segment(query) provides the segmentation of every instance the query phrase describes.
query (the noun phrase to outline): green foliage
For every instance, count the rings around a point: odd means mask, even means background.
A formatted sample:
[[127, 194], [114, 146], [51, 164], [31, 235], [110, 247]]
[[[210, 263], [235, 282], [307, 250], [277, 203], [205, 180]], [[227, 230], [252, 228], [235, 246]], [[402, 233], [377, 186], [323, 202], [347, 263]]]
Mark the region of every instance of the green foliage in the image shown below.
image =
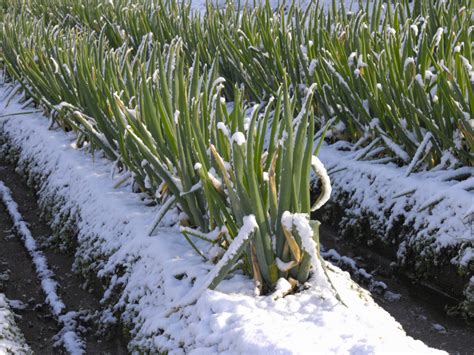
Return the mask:
[[[311, 210], [309, 181], [313, 157], [317, 152], [314, 135], [325, 130], [331, 123], [341, 123], [331, 127], [332, 138], [353, 141], [373, 149], [370, 155], [395, 158], [400, 164], [408, 164], [416, 156], [421, 156], [426, 168], [435, 167], [449, 152], [461, 164], [472, 165], [474, 146], [474, 118], [472, 10], [468, 0], [452, 2], [433, 0], [422, 3], [412, 11], [407, 0], [392, 4], [377, 0], [353, 13], [333, 2], [332, 8], [325, 10], [316, 3], [304, 10], [295, 5], [273, 9], [266, 3], [254, 7], [229, 5], [219, 9], [208, 3], [205, 13], [193, 12], [187, 3], [159, 0], [30, 0], [11, 3], [0, 19], [1, 57], [8, 75], [22, 84], [26, 93], [47, 110], [59, 126], [78, 132], [78, 144], [101, 150], [122, 168], [130, 171], [139, 187], [164, 204], [163, 213], [176, 204], [183, 213], [183, 235], [204, 258], [195, 241], [198, 237], [227, 250], [239, 233], [245, 216], [254, 215], [258, 227], [246, 244], [239, 248], [244, 271], [253, 276], [264, 291], [271, 290], [280, 276], [303, 283], [309, 275], [310, 258], [298, 229], [282, 225], [282, 216], [287, 211], [308, 216]], [[311, 221], [313, 238], [318, 236], [317, 223]], [[227, 264], [216, 281], [232, 268]], [[417, 152], [425, 140], [424, 152]]]
[[[284, 231], [281, 222], [282, 213], [287, 211], [310, 214], [309, 180], [313, 149], [314, 121], [312, 117], [312, 98], [314, 87], [309, 89], [300, 114], [293, 120], [298, 97], [291, 98], [286, 81], [268, 104], [255, 106], [249, 116], [244, 91], [235, 86], [231, 112], [222, 93], [224, 80], [218, 77], [218, 59], [208, 69], [200, 67], [199, 51], [191, 67], [186, 67], [182, 41], [177, 39], [162, 47], [146, 36], [133, 55], [126, 46], [110, 48], [102, 32], [98, 34], [47, 26], [43, 19], [33, 22], [23, 19], [15, 22], [7, 21], [3, 28], [5, 52], [9, 73], [21, 82], [30, 95], [50, 112], [60, 126], [78, 131], [78, 144], [88, 142], [93, 149], [99, 149], [133, 173], [136, 181], [143, 189], [165, 201], [176, 203], [188, 218], [181, 223], [201, 230], [183, 229], [185, 236], [194, 247], [193, 236], [206, 236], [210, 229], [219, 231], [219, 239], [207, 239], [226, 249], [238, 234], [245, 216], [254, 215], [259, 226], [248, 247], [243, 250], [245, 271], [254, 276], [264, 290], [271, 290], [280, 276], [290, 276], [303, 282], [307, 279], [310, 267], [296, 231]], [[292, 265], [285, 270], [278, 270], [276, 258]]]
[[286, 74], [293, 91], [316, 83], [315, 99], [316, 126], [333, 119], [344, 124], [346, 130], [337, 133], [339, 137], [351, 141], [380, 137], [380, 151], [407, 165], [428, 132], [432, 135], [430, 148], [424, 156], [425, 165], [430, 168], [440, 163], [445, 152], [449, 151], [463, 164], [472, 165], [474, 146], [474, 131], [471, 120], [474, 115], [474, 92], [472, 88], [473, 38], [472, 24], [473, 8], [469, 0], [451, 1], [434, 0], [419, 2], [413, 7], [409, 0], [363, 2], [359, 4], [360, 11], [352, 12], [334, 1], [333, 6], [325, 11], [317, 2], [304, 11], [295, 5], [272, 8], [267, 2], [253, 7], [228, 3], [226, 7], [219, 8], [210, 1], [204, 13], [192, 12], [188, 3], [160, 0], [121, 0], [111, 3], [100, 0], [29, 0], [27, 7], [31, 13], [49, 22], [84, 28], [103, 33], [113, 47], [124, 45], [137, 49], [145, 36], [152, 32], [154, 42], [170, 44], [177, 36], [182, 39], [184, 56], [189, 67], [194, 61], [195, 53], [199, 52], [201, 65], [212, 63], [217, 53], [219, 58], [219, 76], [226, 78], [225, 95], [232, 98], [234, 83], [244, 84], [247, 99], [260, 101], [276, 95]]

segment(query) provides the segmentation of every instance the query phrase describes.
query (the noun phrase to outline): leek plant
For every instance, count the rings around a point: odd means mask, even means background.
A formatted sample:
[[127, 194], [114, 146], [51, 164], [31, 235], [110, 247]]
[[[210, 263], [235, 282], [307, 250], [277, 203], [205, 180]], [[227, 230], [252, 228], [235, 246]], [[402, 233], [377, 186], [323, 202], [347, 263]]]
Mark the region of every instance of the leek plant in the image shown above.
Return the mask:
[[[380, 138], [368, 156], [392, 156], [398, 163], [408, 165], [415, 156], [418, 146], [429, 133], [431, 137], [429, 147], [423, 157], [426, 168], [432, 168], [441, 162], [448, 151], [462, 164], [473, 164], [474, 132], [471, 120], [474, 115], [474, 94], [472, 88], [472, 70], [473, 56], [471, 27], [473, 10], [469, 0], [447, 2], [438, 0], [417, 3], [414, 9], [408, 0], [393, 2], [382, 0], [360, 3], [358, 12], [350, 11], [336, 1], [327, 10], [317, 3], [301, 10], [297, 5], [273, 8], [266, 2], [254, 7], [230, 4], [221, 10], [209, 2], [205, 14], [192, 12], [188, 3], [173, 1], [124, 0], [91, 8], [86, 6], [87, 2], [76, 4], [71, 0], [58, 0], [56, 18], [74, 18], [73, 24], [87, 27], [99, 31], [98, 25], [105, 19], [104, 33], [113, 47], [125, 43], [136, 49], [145, 35], [153, 33], [153, 40], [162, 43], [170, 43], [177, 36], [182, 37], [184, 53], [189, 66], [198, 50], [202, 64], [212, 63], [215, 53], [219, 53], [219, 75], [226, 79], [225, 94], [230, 98], [233, 94], [233, 83], [244, 84], [247, 98], [262, 102], [277, 93], [284, 76], [288, 75], [291, 90], [295, 92], [302, 88], [315, 84], [317, 127], [330, 120], [345, 128], [337, 137], [356, 142], [365, 142]], [[38, 15], [51, 11], [46, 2], [39, 0], [30, 4]]]
[[[262, 291], [272, 290], [280, 276], [302, 284], [308, 277], [312, 252], [307, 236], [318, 237], [317, 222], [308, 220], [310, 211], [309, 184], [311, 166], [325, 183], [323, 191], [314, 208], [320, 207], [328, 197], [330, 189], [324, 170], [315, 156], [314, 131], [322, 132], [332, 122], [331, 139], [347, 139], [363, 150], [355, 159], [383, 158], [407, 165], [407, 175], [417, 168], [432, 168], [454, 157], [458, 164], [472, 165], [474, 146], [474, 116], [472, 7], [469, 0], [451, 1], [432, 0], [420, 3], [413, 9], [407, 0], [393, 3], [381, 0], [359, 4], [359, 11], [353, 12], [334, 2], [327, 10], [317, 2], [302, 10], [297, 5], [273, 7], [267, 2], [251, 7], [229, 3], [223, 8], [214, 7], [210, 1], [204, 13], [194, 12], [188, 3], [160, 0], [117, 0], [112, 3], [99, 0], [30, 0], [14, 3], [1, 17], [1, 56], [8, 74], [23, 85], [24, 91], [46, 110], [62, 128], [78, 132], [78, 144], [101, 150], [120, 167], [131, 172], [138, 187], [164, 204], [149, 234], [168, 209], [177, 206], [181, 212], [184, 236], [202, 257], [196, 237], [234, 253], [209, 286], [215, 287], [242, 254], [243, 270], [254, 277]], [[245, 218], [256, 222], [250, 236], [235, 250], [231, 246], [244, 225]], [[299, 213], [298, 223], [289, 223], [286, 217]]]
[[[245, 215], [254, 215], [258, 228], [244, 252], [245, 256], [244, 268], [252, 274], [260, 288], [267, 292], [273, 288], [280, 277], [304, 283], [308, 278], [310, 267], [310, 254], [301, 247], [305, 237], [298, 228], [289, 227], [283, 223], [283, 215], [289, 211], [302, 214], [308, 218], [311, 210], [310, 197], [310, 167], [318, 168], [313, 154], [318, 154], [313, 145], [314, 120], [312, 120], [312, 101], [314, 86], [308, 89], [301, 111], [294, 119], [297, 98], [291, 99], [285, 79], [275, 98], [271, 98], [266, 106], [255, 105], [248, 116], [240, 114], [243, 110], [240, 91], [236, 96], [233, 113], [227, 115], [225, 105], [221, 102], [216, 117], [210, 146], [212, 166], [208, 171], [209, 160], [201, 161], [196, 165], [209, 205], [211, 224], [218, 226], [220, 230], [225, 229], [231, 238], [235, 238]], [[317, 239], [319, 223], [306, 220], [313, 228], [312, 235]]]
[[[192, 189], [198, 179], [194, 177], [193, 163], [196, 152], [189, 143], [189, 126], [181, 124], [186, 119], [205, 127], [206, 121], [200, 119], [209, 115], [207, 96], [212, 96], [216, 70], [213, 66], [204, 78], [200, 76], [198, 67], [190, 68], [194, 76], [189, 77], [180, 53], [181, 44], [179, 40], [162, 50], [158, 47], [153, 47], [146, 37], [135, 56], [123, 46], [115, 50], [107, 48], [103, 34], [87, 34], [73, 30], [66, 33], [55, 27], [44, 26], [43, 20], [33, 23], [19, 21], [16, 25], [6, 26], [4, 30], [6, 48], [13, 49], [5, 52], [9, 70], [24, 86], [30, 95], [46, 107], [60, 125], [79, 132], [78, 142], [89, 141], [93, 148], [100, 148], [112, 159], [131, 170], [142, 189], [152, 195], [169, 190], [194, 224], [206, 230], [205, 205], [201, 195]], [[28, 41], [14, 35], [24, 25]], [[38, 43], [42, 43], [43, 51], [38, 51]]]
[[250, 109], [243, 90], [235, 85], [231, 111], [223, 95], [224, 79], [218, 76], [217, 58], [208, 69], [200, 67], [199, 51], [192, 66], [186, 67], [182, 40], [178, 38], [162, 48], [146, 37], [133, 55], [125, 46], [110, 48], [104, 34], [86, 33], [76, 28], [71, 29], [47, 26], [43, 20], [9, 22], [4, 27], [3, 40], [9, 73], [19, 80], [30, 95], [53, 115], [57, 123], [67, 129], [74, 129], [79, 133], [78, 142], [88, 142], [131, 171], [142, 189], [160, 198], [164, 209], [175, 205], [187, 216], [182, 222], [184, 235], [195, 249], [200, 252], [194, 240], [196, 236], [224, 249], [229, 248], [243, 227], [246, 216], [254, 216], [258, 228], [212, 281], [209, 287], [215, 287], [243, 253], [243, 270], [255, 279], [263, 292], [271, 291], [281, 276], [300, 283], [307, 281], [310, 270], [311, 250], [304, 249], [303, 241], [309, 234], [301, 235], [300, 230], [281, 222], [285, 213], [299, 213], [311, 232], [309, 237], [318, 235], [318, 223], [309, 221], [310, 205], [310, 169], [316, 158], [313, 143], [314, 127], [312, 98], [315, 85], [308, 89], [300, 113], [294, 118], [299, 101], [296, 95], [291, 97], [286, 77], [275, 99]]

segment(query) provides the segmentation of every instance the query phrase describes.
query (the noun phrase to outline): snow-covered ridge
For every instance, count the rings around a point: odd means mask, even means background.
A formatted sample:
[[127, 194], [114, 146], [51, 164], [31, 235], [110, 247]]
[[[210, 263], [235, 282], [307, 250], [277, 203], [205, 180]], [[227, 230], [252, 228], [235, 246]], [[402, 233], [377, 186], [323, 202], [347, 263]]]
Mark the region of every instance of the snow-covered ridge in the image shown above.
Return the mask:
[[204, 262], [185, 241], [177, 227], [159, 228], [155, 237], [146, 236], [157, 209], [146, 207], [139, 194], [130, 193], [130, 186], [113, 187], [122, 177], [110, 178], [112, 163], [96, 155], [93, 159], [89, 154], [74, 148], [74, 136], [61, 131], [48, 129], [49, 121], [39, 114], [18, 115], [9, 118], [7, 114], [21, 111], [20, 105], [12, 103], [8, 108], [0, 108], [0, 142], [4, 142], [0, 151], [15, 157], [20, 171], [28, 174], [30, 181], [37, 184], [41, 206], [51, 214], [54, 228], [70, 228], [77, 231], [76, 267], [86, 275], [98, 275], [106, 287], [103, 300], [105, 308], [103, 322], [121, 322], [131, 330], [130, 350], [205, 353], [301, 353], [311, 351], [326, 353], [346, 353], [351, 352], [378, 353], [390, 351], [425, 353], [434, 351], [421, 342], [408, 337], [397, 322], [386, 312], [376, 305], [369, 294], [352, 282], [347, 274], [334, 267], [330, 267], [331, 279], [347, 307], [338, 302], [328, 288], [319, 288], [315, 280], [310, 280], [308, 290], [282, 298], [270, 296], [255, 296], [253, 282], [238, 272], [220, 284], [216, 291], [206, 290], [195, 304], [181, 307], [168, 313], [170, 307], [189, 293], [195, 283], [203, 280], [214, 265]]
[[84, 353], [84, 343], [76, 331], [75, 312], [71, 312], [65, 313], [65, 305], [57, 291], [58, 285], [54, 278], [54, 274], [48, 266], [47, 260], [42, 251], [38, 249], [37, 244], [30, 231], [27, 224], [19, 212], [17, 203], [13, 199], [10, 189], [0, 180], [0, 202], [4, 204], [7, 211], [13, 223], [14, 228], [16, 232], [20, 237], [33, 262], [38, 279], [41, 281], [41, 286], [46, 297], [46, 303], [50, 306], [51, 312], [62, 328], [59, 334], [59, 339], [57, 345], [62, 344], [69, 354], [80, 355]]
[[438, 282], [429, 271], [431, 267], [435, 273], [435, 267], [452, 266], [459, 274], [459, 280], [465, 279], [464, 292], [465, 310], [472, 309], [474, 298], [470, 289], [474, 289], [474, 277], [470, 278], [474, 270], [474, 235], [473, 231], [474, 203], [474, 167], [463, 167], [456, 170], [433, 170], [426, 172], [415, 172], [406, 177], [406, 167], [399, 168], [393, 164], [383, 164], [367, 161], [354, 161], [357, 152], [337, 150], [335, 147], [324, 145], [320, 151], [319, 156], [328, 169], [333, 187], [333, 194], [330, 202], [335, 209], [343, 210], [342, 219], [336, 222], [330, 205], [327, 209], [328, 215], [325, 219], [337, 224], [341, 233], [350, 237], [371, 242], [378, 238], [387, 245], [393, 245], [398, 249], [397, 258], [400, 265], [419, 272], [419, 276], [430, 277], [433, 284]]
[[0, 292], [0, 354], [14, 354], [18, 355], [27, 354], [32, 354], [32, 351], [26, 343], [23, 335], [15, 322], [14, 315], [4, 294]]

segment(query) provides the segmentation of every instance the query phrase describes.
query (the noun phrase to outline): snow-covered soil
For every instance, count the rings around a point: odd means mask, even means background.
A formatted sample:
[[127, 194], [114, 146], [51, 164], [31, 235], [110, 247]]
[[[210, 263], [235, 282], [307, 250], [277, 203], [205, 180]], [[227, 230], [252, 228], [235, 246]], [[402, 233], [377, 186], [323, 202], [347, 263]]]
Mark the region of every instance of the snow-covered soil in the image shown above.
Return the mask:
[[23, 335], [17, 326], [14, 317], [14, 315], [4, 294], [0, 292], [0, 354], [13, 354], [17, 355], [24, 354], [32, 354], [31, 350], [26, 343]]
[[[425, 172], [417, 172], [407, 175], [407, 168], [367, 161], [354, 160], [360, 155], [360, 151], [346, 151], [338, 150], [333, 146], [323, 146], [320, 152], [320, 158], [328, 168], [333, 187], [332, 203], [326, 208], [325, 220], [336, 224], [341, 234], [372, 244], [380, 243], [391, 249], [399, 264], [424, 279], [428, 279], [439, 287], [463, 300], [462, 307], [465, 313], [474, 317], [474, 238], [473, 228], [474, 204], [474, 167], [464, 167], [456, 169], [435, 169]], [[336, 146], [343, 146], [340, 141]]]
[[111, 176], [113, 164], [100, 157], [98, 153], [94, 157], [75, 148], [73, 135], [57, 130], [48, 130], [49, 121], [39, 114], [16, 115], [9, 118], [7, 114], [21, 112], [21, 105], [13, 102], [6, 108], [0, 108], [0, 141], [4, 141], [1, 152], [17, 159], [18, 169], [27, 174], [39, 192], [41, 206], [52, 219], [52, 225], [59, 239], [73, 231], [77, 233], [76, 269], [88, 278], [98, 277], [105, 287], [103, 322], [120, 322], [131, 331], [130, 350], [208, 353], [212, 352], [295, 353], [314, 351], [329, 353], [379, 353], [389, 351], [425, 353], [435, 351], [422, 343], [407, 336], [401, 327], [390, 315], [375, 304], [370, 294], [352, 282], [347, 274], [334, 267], [330, 267], [330, 277], [346, 306], [337, 301], [330, 289], [321, 287], [311, 279], [305, 291], [282, 298], [277, 294], [266, 296], [255, 296], [253, 281], [238, 273], [223, 281], [215, 291], [205, 290], [194, 304], [173, 308], [204, 280], [214, 265], [204, 262], [187, 243], [177, 228], [172, 226], [175, 216], [170, 215], [154, 238], [146, 235], [158, 207], [146, 207], [143, 195], [132, 193], [129, 185], [113, 188], [122, 176]]
[[62, 344], [69, 354], [84, 354], [84, 343], [75, 330], [77, 324], [76, 319], [77, 314], [73, 311], [65, 313], [66, 306], [58, 294], [58, 285], [54, 278], [54, 274], [48, 266], [48, 263], [43, 253], [38, 249], [36, 241], [33, 237], [26, 223], [18, 210], [18, 206], [12, 197], [10, 189], [0, 180], [0, 200], [5, 206], [13, 223], [14, 228], [21, 238], [25, 247], [29, 254], [33, 262], [38, 277], [41, 282], [43, 291], [46, 296], [46, 301], [50, 307], [52, 313], [57, 319], [62, 328], [59, 337], [58, 345]]

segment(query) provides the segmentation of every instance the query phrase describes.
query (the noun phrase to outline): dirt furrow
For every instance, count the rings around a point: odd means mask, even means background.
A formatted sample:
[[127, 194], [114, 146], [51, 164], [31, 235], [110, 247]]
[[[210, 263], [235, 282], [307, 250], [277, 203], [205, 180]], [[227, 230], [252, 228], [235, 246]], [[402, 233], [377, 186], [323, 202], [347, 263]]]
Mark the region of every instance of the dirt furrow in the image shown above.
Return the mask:
[[376, 292], [372, 293], [376, 302], [396, 319], [403, 327], [407, 334], [422, 341], [429, 346], [447, 351], [451, 354], [460, 354], [472, 355], [474, 347], [474, 326], [459, 318], [447, 316], [444, 308], [447, 300], [432, 292], [422, 285], [404, 277], [396, 271], [392, 261], [372, 251], [368, 247], [349, 242], [346, 238], [340, 238], [335, 231], [324, 225], [321, 230], [321, 240], [326, 250], [335, 249], [339, 254], [350, 258], [356, 262], [358, 268], [364, 268], [368, 273], [372, 274], [377, 281], [385, 283], [389, 293], [384, 295]]
[[[40, 220], [40, 213], [34, 192], [26, 186], [12, 166], [0, 163], [0, 178], [10, 189], [24, 219], [29, 225], [30, 231], [45, 255], [59, 285], [60, 296], [66, 305], [68, 311], [76, 311], [80, 313], [79, 329], [83, 334], [86, 344], [86, 354], [126, 354], [126, 343], [121, 335], [106, 337], [98, 333], [94, 315], [100, 308], [98, 295], [88, 292], [82, 288], [84, 280], [71, 271], [74, 258], [72, 253], [63, 252], [50, 245], [49, 240], [52, 232], [45, 222]], [[59, 330], [57, 325], [50, 312], [30, 258], [18, 236], [13, 233], [10, 219], [3, 205], [0, 202], [0, 291], [6, 294], [7, 298], [18, 301], [13, 303], [13, 307], [19, 316], [18, 325], [23, 332], [28, 343], [37, 354], [45, 354], [62, 353], [60, 349], [54, 348], [54, 337]]]

